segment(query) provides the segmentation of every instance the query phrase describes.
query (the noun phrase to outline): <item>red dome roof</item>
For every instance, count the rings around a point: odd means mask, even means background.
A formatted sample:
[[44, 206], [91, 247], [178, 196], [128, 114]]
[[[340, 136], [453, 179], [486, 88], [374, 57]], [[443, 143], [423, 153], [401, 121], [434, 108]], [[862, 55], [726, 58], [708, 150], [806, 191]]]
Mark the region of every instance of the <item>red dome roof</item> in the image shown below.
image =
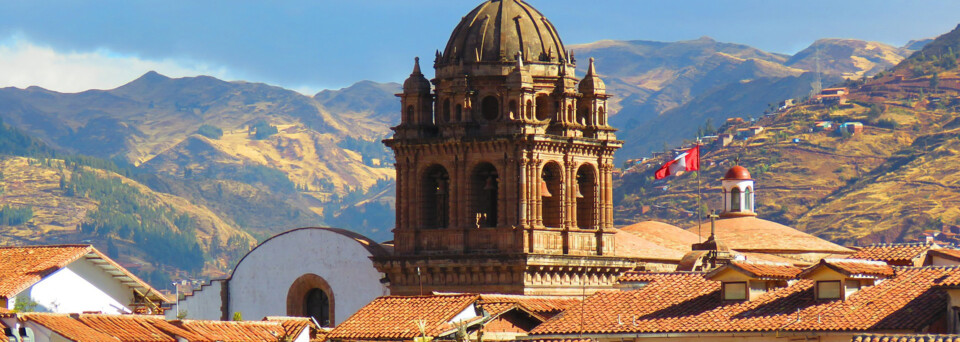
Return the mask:
[[723, 179], [726, 180], [752, 180], [749, 171], [745, 168], [741, 166], [737, 165], [728, 170], [725, 175]]

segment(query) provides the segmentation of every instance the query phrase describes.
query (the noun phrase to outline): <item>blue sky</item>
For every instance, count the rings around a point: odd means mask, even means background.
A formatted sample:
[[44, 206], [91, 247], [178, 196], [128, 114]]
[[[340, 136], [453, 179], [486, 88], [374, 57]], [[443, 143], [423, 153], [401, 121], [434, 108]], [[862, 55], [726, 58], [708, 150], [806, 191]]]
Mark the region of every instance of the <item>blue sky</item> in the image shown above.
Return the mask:
[[[325, 88], [341, 88], [363, 79], [401, 82], [409, 73], [414, 55], [431, 60], [434, 50], [443, 48], [450, 33], [461, 17], [479, 4], [479, 0], [356, 0], [212, 1], [48, 0], [1, 0], [0, 5], [0, 87], [38, 85], [59, 91], [77, 91], [90, 88], [114, 88], [152, 69], [171, 76], [206, 74], [231, 80], [246, 80], [273, 84], [309, 93]], [[857, 1], [815, 0], [687, 0], [683, 1], [643, 0], [528, 0], [555, 23], [566, 45], [609, 39], [673, 41], [709, 36], [720, 41], [746, 44], [772, 52], [793, 54], [820, 38], [852, 38], [878, 41], [899, 46], [912, 39], [932, 37], [950, 30], [960, 23], [960, 1], [936, 0], [879, 0]]]

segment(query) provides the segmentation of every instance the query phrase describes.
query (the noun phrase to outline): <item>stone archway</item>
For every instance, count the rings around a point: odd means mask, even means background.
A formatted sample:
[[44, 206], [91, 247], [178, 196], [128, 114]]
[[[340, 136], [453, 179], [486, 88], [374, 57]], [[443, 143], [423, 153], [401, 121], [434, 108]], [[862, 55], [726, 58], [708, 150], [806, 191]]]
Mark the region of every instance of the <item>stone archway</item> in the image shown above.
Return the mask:
[[288, 291], [286, 302], [287, 312], [287, 316], [302, 317], [314, 317], [318, 324], [324, 327], [334, 327], [336, 322], [334, 318], [335, 306], [335, 296], [330, 286], [325, 279], [315, 274], [304, 274], [295, 280]]

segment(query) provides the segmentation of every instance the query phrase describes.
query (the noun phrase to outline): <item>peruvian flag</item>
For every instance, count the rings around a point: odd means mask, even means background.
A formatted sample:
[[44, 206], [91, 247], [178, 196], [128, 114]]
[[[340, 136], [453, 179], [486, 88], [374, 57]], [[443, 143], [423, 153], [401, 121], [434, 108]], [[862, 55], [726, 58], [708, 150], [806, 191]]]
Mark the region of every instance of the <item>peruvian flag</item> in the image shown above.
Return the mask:
[[684, 171], [699, 171], [700, 155], [699, 145], [695, 146], [695, 147], [680, 155], [674, 159], [668, 162], [656, 171], [655, 176], [657, 180], [665, 178], [672, 175], [677, 175]]

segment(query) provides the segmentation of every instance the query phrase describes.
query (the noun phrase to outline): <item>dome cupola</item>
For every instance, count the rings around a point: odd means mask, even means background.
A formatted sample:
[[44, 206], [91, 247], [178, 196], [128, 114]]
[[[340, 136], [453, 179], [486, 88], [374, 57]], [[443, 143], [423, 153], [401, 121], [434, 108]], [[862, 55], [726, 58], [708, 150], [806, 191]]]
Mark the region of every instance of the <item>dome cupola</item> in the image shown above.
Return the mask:
[[408, 78], [405, 81], [403, 85], [403, 91], [406, 93], [430, 93], [431, 85], [422, 73], [419, 64], [419, 57], [415, 57], [415, 64], [412, 72]]
[[438, 57], [437, 65], [456, 64], [461, 63], [468, 64], [486, 62], [514, 62], [518, 56], [522, 56], [527, 63], [548, 63], [561, 64], [570, 62], [567, 52], [554, 26], [538, 11], [521, 0], [487, 0], [464, 17], [454, 30], [442, 55]]
[[754, 182], [751, 177], [749, 171], [744, 167], [737, 165], [728, 170], [722, 180], [723, 201], [724, 203], [723, 211], [720, 216], [725, 217], [756, 216], [755, 209], [755, 205]]

